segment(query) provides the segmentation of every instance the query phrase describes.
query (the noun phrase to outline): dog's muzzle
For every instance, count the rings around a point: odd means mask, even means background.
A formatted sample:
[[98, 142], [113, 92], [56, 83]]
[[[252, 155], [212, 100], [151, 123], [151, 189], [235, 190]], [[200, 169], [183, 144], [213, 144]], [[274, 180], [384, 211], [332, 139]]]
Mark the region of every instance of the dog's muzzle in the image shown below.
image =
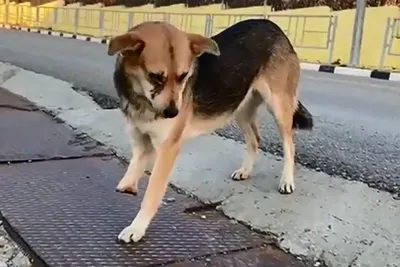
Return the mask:
[[173, 118], [177, 116], [179, 112], [179, 111], [176, 106], [176, 103], [173, 101], [172, 100], [169, 104], [169, 105], [165, 110], [164, 108], [163, 114], [165, 118]]

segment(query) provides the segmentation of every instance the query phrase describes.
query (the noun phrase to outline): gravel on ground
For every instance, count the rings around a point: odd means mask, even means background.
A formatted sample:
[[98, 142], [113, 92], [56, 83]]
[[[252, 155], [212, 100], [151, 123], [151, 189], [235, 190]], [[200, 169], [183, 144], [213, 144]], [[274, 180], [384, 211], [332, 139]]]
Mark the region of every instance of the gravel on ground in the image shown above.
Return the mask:
[[1, 220], [0, 223], [0, 267], [31, 267], [31, 263], [28, 257], [25, 256], [22, 251], [14, 241], [13, 241], [4, 228]]

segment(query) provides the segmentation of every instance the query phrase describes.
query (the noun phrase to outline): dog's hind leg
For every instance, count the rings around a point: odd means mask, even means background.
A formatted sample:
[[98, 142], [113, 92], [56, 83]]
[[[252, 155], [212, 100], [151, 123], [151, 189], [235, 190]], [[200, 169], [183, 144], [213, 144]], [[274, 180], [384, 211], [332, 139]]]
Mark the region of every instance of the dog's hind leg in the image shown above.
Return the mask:
[[294, 164], [295, 148], [293, 140], [293, 119], [297, 105], [297, 88], [300, 72], [298, 60], [296, 56], [292, 54], [273, 61], [261, 72], [254, 85], [266, 101], [269, 108], [274, 118], [279, 130], [283, 145], [284, 163], [283, 169], [278, 189], [281, 194], [289, 194], [295, 191], [294, 174]]
[[234, 171], [231, 177], [234, 180], [243, 180], [248, 179], [252, 170], [254, 163], [255, 158], [257, 154], [260, 139], [258, 133], [256, 122], [257, 112], [259, 106], [263, 103], [263, 99], [257, 91], [253, 91], [250, 89], [248, 94], [236, 112], [235, 116], [235, 120], [237, 124], [243, 131], [246, 144], [246, 150], [242, 164], [242, 165], [238, 170]]
[[271, 103], [274, 114], [275, 119], [282, 139], [283, 144], [284, 164], [279, 186], [279, 192], [283, 194], [288, 194], [292, 193], [295, 189], [294, 176], [294, 164], [295, 148], [293, 140], [293, 135], [292, 126], [294, 109], [293, 104], [293, 98], [288, 96], [282, 95], [276, 95], [272, 94], [272, 99]]
[[125, 174], [117, 186], [116, 191], [123, 193], [129, 193], [135, 195], [137, 194], [137, 189], [139, 180], [143, 175], [146, 167], [149, 161], [154, 155], [154, 149], [152, 144], [150, 138], [146, 135], [141, 134], [138, 130], [134, 128], [130, 130], [130, 134], [132, 139], [131, 150], [132, 148], [132, 157], [129, 163], [127, 170]]

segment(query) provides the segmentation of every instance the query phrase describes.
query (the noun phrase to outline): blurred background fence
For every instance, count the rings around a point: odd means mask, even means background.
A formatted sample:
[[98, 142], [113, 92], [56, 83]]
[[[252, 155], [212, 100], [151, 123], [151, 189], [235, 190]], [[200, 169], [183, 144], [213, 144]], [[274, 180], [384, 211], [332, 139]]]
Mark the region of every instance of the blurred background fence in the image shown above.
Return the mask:
[[[71, 0], [47, 2], [43, 0], [31, 0], [31, 2], [0, 0], [0, 24], [25, 27], [49, 29], [62, 32], [100, 37], [108, 37], [124, 32], [134, 25], [149, 20], [157, 20], [168, 21], [183, 30], [211, 36], [239, 21], [251, 18], [267, 18], [277, 23], [285, 32], [293, 43], [301, 59], [306, 62], [346, 65], [349, 63], [355, 12], [354, 7], [355, 1], [343, 0], [185, 0]], [[400, 0], [368, 0], [363, 29], [362, 44], [360, 54], [359, 67], [400, 70]]]

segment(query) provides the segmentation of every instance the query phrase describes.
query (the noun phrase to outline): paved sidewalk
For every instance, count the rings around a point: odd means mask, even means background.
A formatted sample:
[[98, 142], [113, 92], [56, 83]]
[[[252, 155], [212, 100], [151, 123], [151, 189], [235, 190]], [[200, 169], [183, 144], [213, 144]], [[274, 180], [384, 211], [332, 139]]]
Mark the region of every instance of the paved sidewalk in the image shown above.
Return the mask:
[[[253, 178], [239, 183], [228, 178], [231, 173], [242, 161], [244, 145], [237, 141], [210, 134], [189, 141], [183, 147], [171, 177], [171, 185], [203, 202], [215, 204], [218, 210], [230, 218], [242, 222], [259, 231], [269, 233], [278, 245], [293, 254], [311, 260], [313, 265], [321, 265], [319, 259], [330, 267], [400, 267], [400, 230], [399, 226], [400, 202], [388, 193], [372, 188], [361, 182], [350, 181], [296, 164], [296, 192], [289, 196], [283, 196], [276, 191], [282, 167], [282, 157], [260, 151], [255, 164]], [[77, 89], [71, 83], [48, 76], [36, 73], [8, 64], [0, 64], [0, 86], [15, 94], [26, 98], [64, 122], [76, 132], [84, 134], [71, 139], [73, 145], [75, 139], [84, 141], [86, 134], [104, 144], [121, 158], [125, 159], [130, 157], [129, 141], [126, 137], [124, 120], [122, 114], [114, 105], [115, 100], [107, 98], [100, 100], [96, 94], [92, 95]], [[140, 202], [140, 198], [130, 198], [134, 202], [125, 208], [125, 212], [117, 222], [112, 222], [118, 232], [123, 219], [128, 224], [134, 214], [136, 201]], [[116, 180], [105, 188], [114, 187], [118, 179], [112, 172], [109, 176]], [[328, 148], [329, 138], [320, 141]], [[127, 215], [126, 211], [132, 209], [132, 214]], [[27, 144], [40, 143], [36, 140]], [[32, 141], [32, 134], [27, 136]], [[35, 133], [39, 135], [50, 136], [45, 134]], [[305, 144], [314, 139], [308, 139]], [[82, 174], [69, 174], [73, 176]]]
[[[27, 255], [34, 266], [106, 266], [157, 266], [161, 265], [174, 267], [224, 266], [297, 267], [314, 266], [314, 263], [308, 263], [281, 251], [268, 242], [268, 237], [251, 231], [246, 227], [225, 217], [215, 210], [171, 189], [167, 193], [164, 203], [142, 242], [126, 245], [115, 242], [116, 235], [136, 214], [145, 188], [146, 178], [140, 186], [140, 193], [138, 197], [116, 193], [114, 189], [126, 166], [106, 148], [84, 135], [75, 133], [57, 120], [41, 111], [29, 102], [0, 88], [0, 140], [6, 140], [0, 146], [0, 209], [2, 222], [9, 235], [0, 227], [0, 266], [29, 267], [28, 258], [23, 255], [22, 250]], [[12, 243], [10, 236], [16, 241]]]

